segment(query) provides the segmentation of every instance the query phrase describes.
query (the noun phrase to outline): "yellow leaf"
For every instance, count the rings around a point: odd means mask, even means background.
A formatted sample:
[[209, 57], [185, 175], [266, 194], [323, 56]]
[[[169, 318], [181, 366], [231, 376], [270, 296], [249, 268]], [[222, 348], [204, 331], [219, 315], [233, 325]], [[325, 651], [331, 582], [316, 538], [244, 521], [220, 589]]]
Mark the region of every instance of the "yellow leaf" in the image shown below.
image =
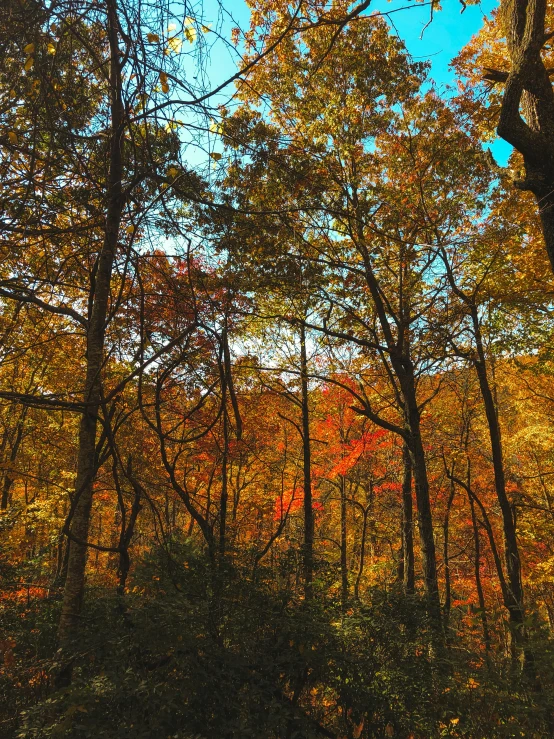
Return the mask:
[[24, 51], [27, 55], [31, 55], [35, 50], [35, 44], [33, 43], [29, 43], [24, 47]]
[[167, 30], [169, 32], [176, 30], [176, 25], [173, 23], [168, 25]]
[[172, 166], [168, 168], [167, 173], [169, 177], [175, 178], [179, 174], [179, 170], [176, 167]]
[[162, 90], [165, 94], [169, 92], [169, 87], [167, 75], [165, 72], [160, 72], [159, 78], [160, 80]]
[[15, 90], [13, 89], [11, 89], [9, 93], [10, 98], [12, 99], [18, 96]]
[[12, 131], [11, 130], [8, 134], [8, 138], [11, 144], [16, 145], [18, 144], [18, 138], [16, 133]]
[[185, 27], [184, 30], [185, 37], [190, 43], [194, 43], [194, 42], [196, 38], [196, 29], [193, 27]]
[[178, 53], [182, 45], [182, 39], [176, 36], [175, 36], [168, 40], [168, 48], [172, 50], [173, 52]]
[[133, 234], [135, 231], [135, 227], [134, 225], [130, 225], [125, 229], [127, 234]]
[[159, 38], [158, 34], [152, 33], [148, 33], [147, 36], [148, 41], [151, 43], [155, 43], [159, 42], [160, 38]]
[[202, 32], [205, 34], [209, 33], [211, 32], [211, 28], [207, 25], [201, 25]]
[[216, 161], [218, 161], [222, 158], [222, 154], [218, 152], [212, 152], [211, 154], [210, 152], [210, 157]]
[[51, 55], [54, 55], [56, 52], [56, 48], [54, 44], [50, 43], [47, 46], [47, 53]]
[[25, 63], [24, 68], [26, 72], [29, 71], [32, 67], [34, 63], [34, 58], [30, 56], [31, 57], [28, 57]]
[[452, 718], [450, 721], [450, 722], [452, 725], [456, 725], [458, 724], [460, 719], [458, 718]]

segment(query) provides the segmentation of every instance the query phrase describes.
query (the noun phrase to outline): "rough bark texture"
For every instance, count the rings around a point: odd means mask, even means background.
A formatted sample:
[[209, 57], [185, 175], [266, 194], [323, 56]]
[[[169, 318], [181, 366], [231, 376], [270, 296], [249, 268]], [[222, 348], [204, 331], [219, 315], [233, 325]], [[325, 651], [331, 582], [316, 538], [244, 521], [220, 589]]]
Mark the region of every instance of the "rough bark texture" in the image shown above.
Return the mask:
[[84, 590], [88, 535], [93, 493], [93, 483], [96, 471], [96, 437], [98, 421], [98, 411], [102, 396], [101, 375], [104, 359], [104, 341], [112, 271], [117, 245], [123, 204], [122, 193], [122, 181], [123, 109], [121, 97], [121, 73], [119, 57], [117, 7], [115, 0], [107, 0], [108, 35], [111, 55], [110, 65], [111, 125], [109, 174], [106, 221], [102, 250], [99, 255], [87, 335], [85, 386], [83, 396], [88, 409], [83, 413], [80, 425], [74, 507], [70, 528], [70, 537], [67, 570], [59, 628], [59, 639], [61, 647], [66, 647], [73, 642], [77, 635]]
[[501, 16], [511, 63], [511, 70], [507, 77], [497, 133], [523, 155], [525, 169], [525, 179], [515, 183], [516, 187], [533, 193], [538, 205], [547, 253], [554, 272], [554, 94], [549, 74], [541, 55], [542, 47], [552, 35], [545, 33], [546, 0], [504, 0], [501, 6]]

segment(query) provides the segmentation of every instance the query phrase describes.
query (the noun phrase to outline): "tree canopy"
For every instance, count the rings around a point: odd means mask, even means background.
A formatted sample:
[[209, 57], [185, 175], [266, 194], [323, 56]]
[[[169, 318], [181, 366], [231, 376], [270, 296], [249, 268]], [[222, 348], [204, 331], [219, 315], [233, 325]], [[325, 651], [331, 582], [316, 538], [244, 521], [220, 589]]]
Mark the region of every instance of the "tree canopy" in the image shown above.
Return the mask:
[[[239, 27], [232, 3], [144, 0], [11, 0], [0, 7], [0, 424], [0, 734], [10, 739], [105, 737], [109, 739], [315, 739], [547, 737], [554, 735], [554, 322], [554, 109], [551, 10], [545, 1], [503, 0], [452, 61], [457, 87], [439, 86], [428, 61], [413, 58], [389, 11], [364, 0], [248, 0], [249, 27]], [[497, 135], [514, 147], [504, 167], [490, 151]], [[467, 9], [451, 1], [442, 8], [430, 3], [427, 33], [437, 16]], [[216, 69], [224, 51], [233, 62]]]

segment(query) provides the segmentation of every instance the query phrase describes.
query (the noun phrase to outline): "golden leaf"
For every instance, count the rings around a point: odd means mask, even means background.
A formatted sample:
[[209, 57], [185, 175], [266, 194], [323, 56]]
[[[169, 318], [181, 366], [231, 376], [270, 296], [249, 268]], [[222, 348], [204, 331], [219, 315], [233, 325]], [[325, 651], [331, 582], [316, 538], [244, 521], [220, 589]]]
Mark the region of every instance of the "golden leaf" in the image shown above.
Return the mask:
[[26, 72], [30, 70], [33, 66], [34, 62], [34, 58], [30, 56], [31, 57], [28, 57], [25, 63], [24, 68]]
[[182, 39], [176, 36], [174, 36], [168, 40], [168, 48], [172, 50], [173, 52], [178, 53], [182, 45]]
[[18, 145], [18, 137], [16, 133], [12, 131], [11, 130], [8, 134], [8, 138], [10, 142], [14, 145]]
[[35, 50], [35, 44], [33, 43], [29, 43], [24, 48], [24, 52], [28, 55], [32, 55]]
[[167, 75], [165, 72], [160, 72], [159, 78], [160, 80], [162, 90], [165, 94], [169, 92], [169, 87]]

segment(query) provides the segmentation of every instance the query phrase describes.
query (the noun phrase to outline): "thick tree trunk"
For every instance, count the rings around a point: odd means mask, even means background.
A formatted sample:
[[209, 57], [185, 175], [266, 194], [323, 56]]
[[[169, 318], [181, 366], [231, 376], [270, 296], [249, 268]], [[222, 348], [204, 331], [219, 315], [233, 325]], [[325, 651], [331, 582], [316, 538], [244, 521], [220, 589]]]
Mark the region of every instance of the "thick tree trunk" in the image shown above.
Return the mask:
[[110, 47], [110, 100], [111, 122], [109, 176], [106, 223], [103, 245], [98, 258], [98, 265], [93, 288], [93, 297], [87, 333], [86, 370], [84, 401], [87, 405], [80, 422], [74, 511], [70, 526], [69, 551], [63, 601], [58, 633], [61, 647], [68, 647], [77, 636], [84, 591], [88, 536], [93, 493], [93, 484], [96, 471], [96, 440], [98, 412], [101, 401], [101, 375], [104, 359], [104, 347], [106, 320], [109, 301], [112, 270], [117, 246], [123, 204], [122, 186], [123, 107], [121, 97], [121, 71], [119, 59], [118, 24], [116, 0], [107, 0], [108, 35]]
[[541, 54], [542, 47], [553, 35], [545, 33], [546, 0], [504, 0], [501, 4], [501, 17], [511, 63], [511, 72], [507, 75], [496, 70], [487, 70], [486, 79], [499, 82], [506, 81], [497, 133], [523, 155], [525, 168], [525, 179], [514, 183], [519, 189], [531, 191], [535, 197], [540, 215], [547, 254], [554, 272], [554, 91]]
[[300, 331], [301, 365], [301, 400], [302, 422], [303, 464], [304, 512], [304, 536], [303, 559], [305, 594], [307, 599], [312, 596], [313, 569], [314, 516], [313, 509], [311, 475], [311, 452], [310, 429], [308, 385], [308, 370], [305, 327], [302, 323]]

